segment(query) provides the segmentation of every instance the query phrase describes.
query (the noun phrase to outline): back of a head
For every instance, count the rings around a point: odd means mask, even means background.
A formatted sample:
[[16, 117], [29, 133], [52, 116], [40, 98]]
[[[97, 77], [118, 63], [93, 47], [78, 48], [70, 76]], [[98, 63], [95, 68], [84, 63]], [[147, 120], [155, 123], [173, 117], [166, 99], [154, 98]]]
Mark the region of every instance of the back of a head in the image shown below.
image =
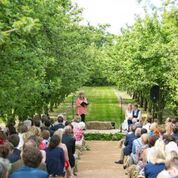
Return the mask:
[[153, 121], [152, 117], [149, 116], [147, 119], [147, 123], [152, 123], [152, 119]]
[[135, 131], [135, 133], [136, 137], [140, 137], [141, 135], [141, 128], [137, 128]]
[[64, 130], [64, 134], [66, 135], [70, 135], [74, 132], [73, 131], [70, 125], [69, 125], [65, 127]]
[[164, 142], [167, 144], [170, 142], [173, 142], [171, 141], [175, 142], [175, 138], [171, 135], [167, 134], [164, 134], [163, 137]]
[[50, 140], [48, 148], [49, 147], [51, 149], [53, 149], [57, 147], [60, 143], [60, 141], [61, 141], [59, 136], [57, 135], [53, 135]]
[[178, 157], [175, 157], [173, 158], [169, 161], [167, 162], [166, 167], [168, 169], [170, 169], [174, 167], [175, 168], [178, 170]]
[[25, 142], [23, 146], [23, 150], [27, 147], [33, 147], [37, 148], [38, 147], [36, 141], [33, 139], [28, 139], [27, 142]]
[[142, 142], [145, 144], [148, 144], [148, 141], [149, 137], [147, 133], [145, 133], [141, 135]]
[[48, 118], [48, 120], [45, 120], [44, 124], [46, 127], [50, 127], [51, 126], [51, 122]]
[[41, 136], [42, 138], [47, 140], [47, 138], [48, 140], [50, 136], [50, 132], [48, 130], [44, 130], [41, 132]]
[[137, 109], [138, 109], [138, 104], [134, 104], [134, 108]]
[[12, 143], [13, 146], [16, 147], [18, 146], [20, 139], [18, 135], [17, 134], [13, 134], [9, 136], [8, 139], [9, 142]]
[[130, 131], [134, 133], [136, 129], [137, 128], [135, 124], [132, 124], [130, 127]]
[[39, 119], [35, 119], [33, 122], [34, 126], [39, 127], [40, 127], [41, 123]]
[[6, 144], [0, 145], [0, 157], [1, 157], [5, 159], [8, 157], [10, 151], [10, 147], [9, 143], [4, 143]]
[[25, 165], [26, 166], [34, 168], [37, 168], [40, 164], [42, 160], [42, 155], [39, 149], [35, 147], [30, 146], [26, 146], [23, 151], [22, 157]]
[[143, 128], [141, 130], [141, 135], [147, 133], [147, 129]]
[[80, 122], [79, 124], [79, 128], [83, 130], [87, 127], [86, 126], [84, 122]]
[[59, 123], [63, 123], [64, 119], [60, 114], [58, 117], [58, 121]]
[[29, 130], [32, 125], [32, 121], [30, 120], [26, 120], [25, 119], [24, 124]]
[[62, 136], [64, 131], [64, 129], [59, 129], [55, 131], [54, 134], [55, 135], [59, 136], [60, 138], [60, 140], [62, 140]]
[[19, 133], [24, 133], [28, 131], [28, 127], [23, 123], [21, 123], [20, 125], [19, 123], [18, 130]]
[[159, 125], [155, 122], [151, 124], [150, 129], [150, 130], [154, 131], [158, 126]]

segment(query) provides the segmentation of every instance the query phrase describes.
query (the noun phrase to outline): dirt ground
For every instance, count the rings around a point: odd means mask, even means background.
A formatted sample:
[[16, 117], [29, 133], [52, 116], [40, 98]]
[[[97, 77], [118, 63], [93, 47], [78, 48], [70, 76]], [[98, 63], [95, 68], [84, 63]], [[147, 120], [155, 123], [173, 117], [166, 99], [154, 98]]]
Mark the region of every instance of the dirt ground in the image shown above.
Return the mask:
[[127, 178], [127, 177], [123, 168], [122, 165], [118, 165], [113, 162], [117, 160], [118, 160], [119, 150], [118, 146], [118, 142], [110, 141], [88, 141], [87, 144], [90, 148], [92, 150], [83, 152], [80, 160], [79, 161], [78, 170], [79, 170], [77, 174], [78, 174], [77, 178]]

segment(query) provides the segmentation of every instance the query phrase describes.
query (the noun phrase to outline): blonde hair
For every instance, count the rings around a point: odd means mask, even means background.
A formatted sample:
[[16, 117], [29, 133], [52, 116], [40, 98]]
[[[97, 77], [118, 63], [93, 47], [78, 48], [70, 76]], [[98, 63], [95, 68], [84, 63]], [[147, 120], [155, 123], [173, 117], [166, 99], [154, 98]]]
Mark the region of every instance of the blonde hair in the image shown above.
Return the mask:
[[141, 139], [144, 144], [148, 144], [149, 138], [148, 134], [146, 133], [141, 135]]
[[154, 131], [154, 130], [158, 128], [158, 124], [155, 122], [150, 125], [150, 130]]
[[169, 161], [176, 157], [178, 157], [178, 152], [176, 151], [173, 151], [166, 153], [166, 161]]
[[64, 129], [59, 129], [55, 131], [54, 134], [55, 135], [59, 136], [60, 137], [60, 141], [62, 141], [62, 137], [63, 135]]
[[33, 126], [30, 128], [30, 132], [32, 132], [32, 134], [36, 136], [40, 136], [41, 135], [41, 131], [40, 128], [36, 127], [37, 126]]
[[155, 155], [154, 153], [155, 157], [155, 163], [164, 163], [165, 161], [166, 156], [165, 153], [165, 145], [163, 140], [157, 140], [154, 147], [155, 151]]
[[166, 134], [171, 135], [173, 131], [173, 124], [171, 122], [167, 122], [165, 126], [166, 132]]

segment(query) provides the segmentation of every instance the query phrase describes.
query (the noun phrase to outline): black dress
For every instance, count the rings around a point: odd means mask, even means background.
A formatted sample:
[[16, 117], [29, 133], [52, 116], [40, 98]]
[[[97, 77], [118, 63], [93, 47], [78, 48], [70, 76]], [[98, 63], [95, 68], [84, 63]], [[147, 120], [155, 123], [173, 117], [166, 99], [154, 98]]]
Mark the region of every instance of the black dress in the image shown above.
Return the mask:
[[65, 135], [64, 133], [62, 140], [62, 144], [63, 142], [66, 146], [68, 150], [69, 162], [72, 169], [75, 165], [75, 160], [74, 156], [75, 150], [75, 140], [76, 142], [75, 138], [70, 135]]

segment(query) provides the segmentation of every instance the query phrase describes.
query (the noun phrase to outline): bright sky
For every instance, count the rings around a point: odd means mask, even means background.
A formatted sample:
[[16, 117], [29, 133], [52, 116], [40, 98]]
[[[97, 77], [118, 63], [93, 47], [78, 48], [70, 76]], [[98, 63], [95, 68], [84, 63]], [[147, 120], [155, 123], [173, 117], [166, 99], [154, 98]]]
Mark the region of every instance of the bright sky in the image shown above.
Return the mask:
[[[144, 11], [141, 5], [138, 4], [137, 0], [75, 0], [79, 6], [80, 7], [84, 8], [83, 14], [84, 20], [83, 24], [84, 23], [85, 25], [87, 21], [88, 22], [92, 25], [94, 25], [106, 23], [111, 25], [109, 31], [116, 34], [120, 32], [120, 28], [125, 26], [126, 24], [131, 25], [134, 23], [135, 17], [136, 14], [142, 16], [143, 18], [144, 14]], [[153, 0], [156, 1], [160, 1], [158, 0]]]

